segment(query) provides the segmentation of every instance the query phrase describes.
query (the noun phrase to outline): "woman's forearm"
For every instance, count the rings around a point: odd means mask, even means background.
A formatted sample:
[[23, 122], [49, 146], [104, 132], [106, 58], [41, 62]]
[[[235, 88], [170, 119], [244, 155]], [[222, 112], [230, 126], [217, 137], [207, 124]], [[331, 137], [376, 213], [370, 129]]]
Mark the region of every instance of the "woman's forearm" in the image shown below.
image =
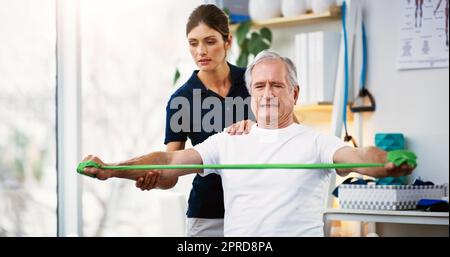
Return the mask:
[[[202, 164], [201, 158], [197, 152], [192, 149], [168, 152], [155, 152], [139, 157], [127, 161], [111, 164], [112, 166], [135, 165], [165, 165], [188, 164]], [[159, 170], [111, 170], [111, 176], [114, 177], [135, 180], [145, 176], [147, 172], [157, 172], [159, 176], [157, 188], [166, 189], [173, 187], [176, 184], [178, 177], [189, 174], [202, 172], [202, 170], [176, 169], [163, 169]]]
[[[170, 155], [166, 152], [154, 152], [149, 154], [138, 157], [125, 161], [111, 164], [107, 164], [107, 166], [118, 166], [141, 165], [165, 165], [170, 164]], [[122, 178], [126, 179], [135, 180], [146, 175], [147, 171], [148, 172], [152, 170], [110, 170], [112, 177]]]

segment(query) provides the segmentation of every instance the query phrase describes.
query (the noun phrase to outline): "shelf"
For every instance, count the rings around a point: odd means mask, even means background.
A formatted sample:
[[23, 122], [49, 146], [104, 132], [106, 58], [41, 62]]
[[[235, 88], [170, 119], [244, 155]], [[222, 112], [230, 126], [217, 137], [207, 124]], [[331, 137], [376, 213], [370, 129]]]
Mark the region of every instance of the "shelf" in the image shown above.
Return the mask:
[[[265, 20], [256, 20], [252, 21], [252, 28], [271, 27], [284, 27], [298, 25], [306, 24], [319, 23], [326, 21], [335, 20], [339, 20], [341, 17], [341, 6], [335, 6], [331, 7], [329, 11], [319, 14], [309, 13], [302, 15], [294, 17], [281, 17]], [[231, 30], [234, 31], [236, 30], [239, 24], [233, 24], [229, 26]]]
[[[299, 121], [300, 123], [309, 124], [322, 124], [331, 123], [332, 119], [333, 104], [329, 103], [318, 103], [316, 104], [302, 105], [298, 105], [294, 107], [294, 113]], [[347, 111], [347, 118], [349, 122], [353, 122], [353, 114], [348, 106]]]

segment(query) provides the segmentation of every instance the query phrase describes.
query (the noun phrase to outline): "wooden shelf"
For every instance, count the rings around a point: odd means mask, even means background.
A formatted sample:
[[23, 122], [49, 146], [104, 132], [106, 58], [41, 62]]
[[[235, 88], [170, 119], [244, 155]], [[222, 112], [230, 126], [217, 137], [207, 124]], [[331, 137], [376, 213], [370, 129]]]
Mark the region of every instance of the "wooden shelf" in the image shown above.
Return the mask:
[[[333, 6], [329, 11], [319, 14], [310, 13], [294, 17], [281, 17], [265, 20], [256, 20], [252, 21], [252, 28], [271, 27], [282, 27], [298, 25], [316, 23], [320, 23], [326, 21], [333, 20], [337, 20], [341, 18], [341, 6]], [[231, 30], [234, 31], [236, 30], [239, 24], [233, 24], [229, 26]]]
[[[331, 123], [332, 117], [333, 105], [330, 103], [319, 103], [315, 104], [303, 105], [298, 105], [294, 107], [294, 113], [299, 121], [300, 122], [308, 125], [309, 124], [315, 125], [316, 124], [324, 124]], [[347, 111], [347, 117], [349, 122], [353, 121], [353, 114], [348, 106]]]

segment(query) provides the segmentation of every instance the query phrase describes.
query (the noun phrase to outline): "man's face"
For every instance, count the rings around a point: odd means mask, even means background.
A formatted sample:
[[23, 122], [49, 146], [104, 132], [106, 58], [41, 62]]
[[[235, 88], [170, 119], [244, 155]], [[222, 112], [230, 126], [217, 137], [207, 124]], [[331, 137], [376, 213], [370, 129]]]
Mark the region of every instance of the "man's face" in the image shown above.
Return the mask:
[[266, 59], [257, 64], [253, 69], [252, 74], [252, 83], [251, 87], [252, 103], [252, 110], [257, 118], [258, 124], [264, 126], [264, 124], [273, 127], [285, 123], [291, 119], [293, 114], [293, 109], [298, 97], [298, 87], [292, 88], [287, 79], [287, 69], [285, 64], [281, 60], [275, 59]]

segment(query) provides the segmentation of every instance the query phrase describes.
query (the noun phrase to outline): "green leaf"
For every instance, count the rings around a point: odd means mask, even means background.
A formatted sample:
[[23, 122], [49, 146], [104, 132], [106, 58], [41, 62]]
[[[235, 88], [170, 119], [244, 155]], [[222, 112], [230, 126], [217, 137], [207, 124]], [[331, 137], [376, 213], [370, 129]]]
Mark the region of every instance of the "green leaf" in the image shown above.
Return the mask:
[[28, 147], [30, 139], [29, 141], [29, 139], [24, 133], [18, 130], [15, 130], [14, 133], [14, 141], [15, 145], [16, 145], [22, 149], [26, 149], [24, 148]]
[[261, 27], [260, 33], [262, 37], [263, 38], [268, 40], [269, 44], [272, 42], [272, 33], [267, 27], [263, 27], [262, 29]]
[[39, 158], [31, 163], [33, 177], [39, 182], [42, 180], [44, 173], [44, 161], [46, 157], [47, 153], [47, 150], [44, 149], [39, 151]]
[[176, 69], [173, 81], [173, 84], [175, 87], [176, 83], [180, 77], [181, 75], [178, 68], [176, 68]]
[[250, 39], [246, 38], [240, 43], [242, 44], [239, 44], [240, 50], [240, 52], [247, 52], [248, 54], [249, 50], [249, 47]]
[[240, 50], [240, 54], [236, 63], [240, 66], [247, 66], [249, 57], [253, 55], [255, 56], [262, 51], [270, 48], [272, 41], [273, 36], [271, 31], [266, 27], [262, 28], [257, 32], [251, 32], [251, 21], [240, 24], [236, 32], [236, 36], [237, 40]]
[[244, 53], [240, 52], [242, 53], [240, 54], [236, 63], [239, 67], [246, 67], [248, 63], [248, 55], [249, 57], [248, 53]]
[[12, 163], [13, 169], [15, 172], [16, 177], [19, 181], [23, 181], [25, 177], [25, 166], [24, 161], [20, 160], [16, 158], [17, 159], [14, 159]]
[[250, 30], [251, 26], [251, 21], [247, 21], [247, 22], [240, 23], [236, 31], [236, 36], [238, 44], [241, 45], [243, 41], [247, 38], [247, 35]]
[[257, 46], [259, 39], [260, 41], [259, 36], [260, 35], [256, 33], [256, 32], [253, 32], [250, 37], [249, 44], [247, 45], [249, 45], [248, 49], [251, 54], [255, 54], [256, 48], [256, 44]]
[[250, 45], [249, 48], [250, 53], [256, 56], [259, 53], [264, 50], [268, 49], [270, 46], [270, 45], [266, 43], [260, 35], [256, 33], [253, 33], [251, 37], [249, 45]]
[[247, 37], [241, 44], [239, 47], [240, 47], [240, 51], [239, 56], [236, 62], [237, 65], [241, 67], [246, 67], [248, 62], [249, 50], [249, 45], [250, 41]]

